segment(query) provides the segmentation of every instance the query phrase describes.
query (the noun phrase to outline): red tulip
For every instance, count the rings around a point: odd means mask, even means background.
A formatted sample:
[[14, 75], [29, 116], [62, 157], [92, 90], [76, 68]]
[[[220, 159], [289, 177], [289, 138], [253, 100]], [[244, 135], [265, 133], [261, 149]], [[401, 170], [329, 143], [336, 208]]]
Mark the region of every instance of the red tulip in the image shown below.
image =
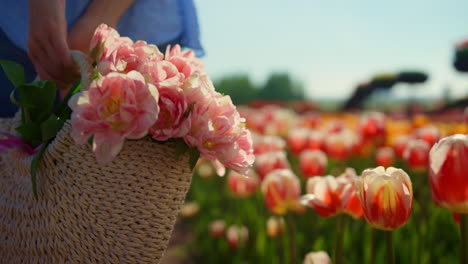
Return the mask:
[[344, 212], [350, 215], [355, 219], [359, 219], [363, 217], [363, 210], [361, 205], [356, 191], [356, 187], [355, 182], [358, 178], [359, 176], [356, 175], [356, 171], [352, 168], [347, 168], [344, 173], [337, 177], [339, 178], [343, 178], [348, 181], [349, 181], [351, 186], [350, 195], [348, 200], [344, 208]]
[[438, 128], [432, 125], [428, 125], [418, 129], [416, 132], [416, 138], [419, 139], [426, 141], [429, 145], [429, 146], [433, 146], [440, 138], [440, 132]]
[[296, 175], [294, 175], [292, 171], [285, 169], [280, 170], [276, 170], [269, 173], [265, 178], [261, 185], [261, 189], [265, 197], [265, 202], [268, 209], [275, 214], [279, 215], [283, 215], [289, 210], [293, 210], [297, 207], [300, 194], [300, 184], [299, 180]]
[[317, 150], [305, 150], [300, 154], [299, 158], [299, 162], [301, 170], [303, 175], [307, 178], [315, 176], [322, 176], [325, 171], [327, 163], [327, 158], [324, 152]]
[[343, 178], [339, 178], [330, 175], [326, 176], [319, 176], [311, 178], [307, 181], [307, 194], [301, 198], [301, 202], [305, 205], [312, 207], [321, 216], [327, 218], [335, 215], [343, 211], [350, 197], [352, 188], [350, 181]]
[[382, 139], [385, 135], [385, 115], [379, 112], [371, 112], [361, 116], [358, 125], [358, 130], [360, 135], [366, 140]]
[[464, 214], [468, 214], [468, 179], [467, 175], [468, 169], [468, 135], [457, 134], [442, 139], [438, 143], [434, 145], [430, 152], [430, 164], [429, 177], [432, 190], [432, 195], [435, 202], [441, 207], [456, 213]]
[[275, 136], [264, 136], [257, 134], [253, 134], [253, 143], [254, 153], [255, 155], [259, 155], [263, 154], [267, 152], [272, 152], [281, 151], [285, 148], [286, 144], [284, 140], [282, 138]]
[[386, 169], [382, 167], [376, 167], [378, 168], [365, 170], [360, 178], [356, 180], [356, 186], [360, 202], [363, 209], [365, 218], [369, 224], [375, 228], [385, 230], [394, 230], [405, 224], [411, 215], [413, 200], [413, 193], [411, 181], [409, 177], [403, 170], [390, 167]]
[[328, 156], [339, 160], [345, 160], [351, 155], [352, 149], [357, 140], [356, 134], [349, 130], [344, 130], [339, 133], [335, 133], [327, 136], [325, 140], [325, 146], [326, 152]]
[[249, 170], [247, 177], [238, 173], [234, 171], [231, 171], [228, 176], [227, 179], [228, 186], [233, 195], [240, 198], [248, 196], [255, 192], [259, 184], [259, 180], [257, 175], [253, 170]]
[[394, 159], [395, 154], [393, 149], [389, 147], [382, 147], [377, 150], [376, 157], [376, 163], [378, 166], [389, 167], [392, 165], [393, 165]]
[[307, 146], [308, 135], [310, 131], [307, 129], [294, 129], [296, 130], [291, 130], [287, 138], [287, 142], [290, 149], [293, 154], [297, 155], [303, 151]]
[[261, 155], [257, 156], [255, 161], [254, 166], [261, 180], [263, 180], [267, 174], [275, 170], [280, 169], [288, 169], [290, 168], [289, 161], [288, 161], [285, 153], [281, 151], [277, 151], [279, 152], [268, 152]]
[[393, 146], [396, 156], [400, 158], [403, 158], [404, 149], [405, 150], [407, 145], [411, 139], [411, 137], [407, 135], [399, 135], [401, 136], [397, 136], [394, 141]]
[[412, 139], [407, 145], [403, 154], [403, 158], [407, 161], [411, 169], [416, 170], [423, 170], [428, 167], [430, 146], [427, 142], [419, 139]]
[[313, 150], [320, 150], [324, 148], [324, 135], [321, 131], [315, 130], [313, 130], [308, 133], [307, 138], [306, 149]]

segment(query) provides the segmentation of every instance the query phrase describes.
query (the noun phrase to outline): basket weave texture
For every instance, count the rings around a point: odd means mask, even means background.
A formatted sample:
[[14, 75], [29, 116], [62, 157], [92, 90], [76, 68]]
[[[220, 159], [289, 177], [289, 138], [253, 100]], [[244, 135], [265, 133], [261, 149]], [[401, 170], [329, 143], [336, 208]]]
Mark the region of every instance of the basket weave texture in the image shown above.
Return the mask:
[[[167, 246], [177, 216], [191, 182], [191, 173], [188, 166], [188, 155], [184, 155], [178, 159], [175, 158], [175, 145], [171, 143], [159, 143], [146, 139], [125, 142], [124, 148], [110, 164], [104, 166], [97, 163], [89, 145], [76, 145], [70, 135], [71, 125], [67, 122], [48, 148], [38, 166], [37, 177], [39, 199], [35, 200], [31, 187], [30, 166], [32, 158], [18, 148], [0, 153], [0, 263], [159, 263]], [[0, 119], [0, 131], [6, 131], [15, 134], [14, 129], [19, 123], [18, 114], [15, 119]]]

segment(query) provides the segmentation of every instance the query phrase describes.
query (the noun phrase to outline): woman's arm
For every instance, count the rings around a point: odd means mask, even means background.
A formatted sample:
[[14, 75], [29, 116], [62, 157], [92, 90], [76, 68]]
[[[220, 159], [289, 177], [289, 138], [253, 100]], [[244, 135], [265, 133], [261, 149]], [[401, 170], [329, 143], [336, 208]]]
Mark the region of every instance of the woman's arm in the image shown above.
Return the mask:
[[92, 37], [97, 26], [103, 23], [115, 28], [122, 14], [132, 5], [135, 0], [94, 0], [88, 6], [84, 14], [76, 23], [68, 34], [68, 41], [70, 49], [80, 50], [84, 52], [89, 52], [89, 44]]

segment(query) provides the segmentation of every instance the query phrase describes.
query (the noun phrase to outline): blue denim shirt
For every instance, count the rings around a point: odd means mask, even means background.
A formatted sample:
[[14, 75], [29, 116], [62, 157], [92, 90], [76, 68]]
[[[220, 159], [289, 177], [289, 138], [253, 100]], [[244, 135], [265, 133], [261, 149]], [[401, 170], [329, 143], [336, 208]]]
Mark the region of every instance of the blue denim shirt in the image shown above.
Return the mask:
[[[136, 0], [133, 4], [122, 16], [118, 24], [117, 29], [122, 36], [127, 36], [135, 40], [144, 40], [151, 44], [161, 45], [174, 42], [175, 40], [183, 46], [193, 49], [198, 56], [203, 56], [204, 52], [199, 39], [199, 31], [196, 13], [193, 0]], [[13, 43], [25, 51], [27, 50], [28, 14], [28, 0], [0, 0], [1, 5], [0, 12], [0, 28]], [[66, 0], [66, 16], [69, 30], [73, 25], [79, 19], [86, 9], [91, 0]]]

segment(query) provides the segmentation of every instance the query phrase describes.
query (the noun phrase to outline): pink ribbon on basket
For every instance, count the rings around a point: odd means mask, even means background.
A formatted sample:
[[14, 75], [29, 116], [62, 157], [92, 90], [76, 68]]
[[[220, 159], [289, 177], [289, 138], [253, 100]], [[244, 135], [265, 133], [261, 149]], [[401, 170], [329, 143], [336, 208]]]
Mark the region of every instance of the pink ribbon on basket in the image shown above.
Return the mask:
[[29, 155], [33, 155], [34, 154], [40, 149], [41, 145], [35, 148], [32, 148], [27, 142], [16, 136], [9, 133], [4, 132], [0, 132], [0, 135], [6, 137], [6, 139], [0, 139], [0, 152], [6, 151], [6, 150], [18, 147], [23, 147]]

